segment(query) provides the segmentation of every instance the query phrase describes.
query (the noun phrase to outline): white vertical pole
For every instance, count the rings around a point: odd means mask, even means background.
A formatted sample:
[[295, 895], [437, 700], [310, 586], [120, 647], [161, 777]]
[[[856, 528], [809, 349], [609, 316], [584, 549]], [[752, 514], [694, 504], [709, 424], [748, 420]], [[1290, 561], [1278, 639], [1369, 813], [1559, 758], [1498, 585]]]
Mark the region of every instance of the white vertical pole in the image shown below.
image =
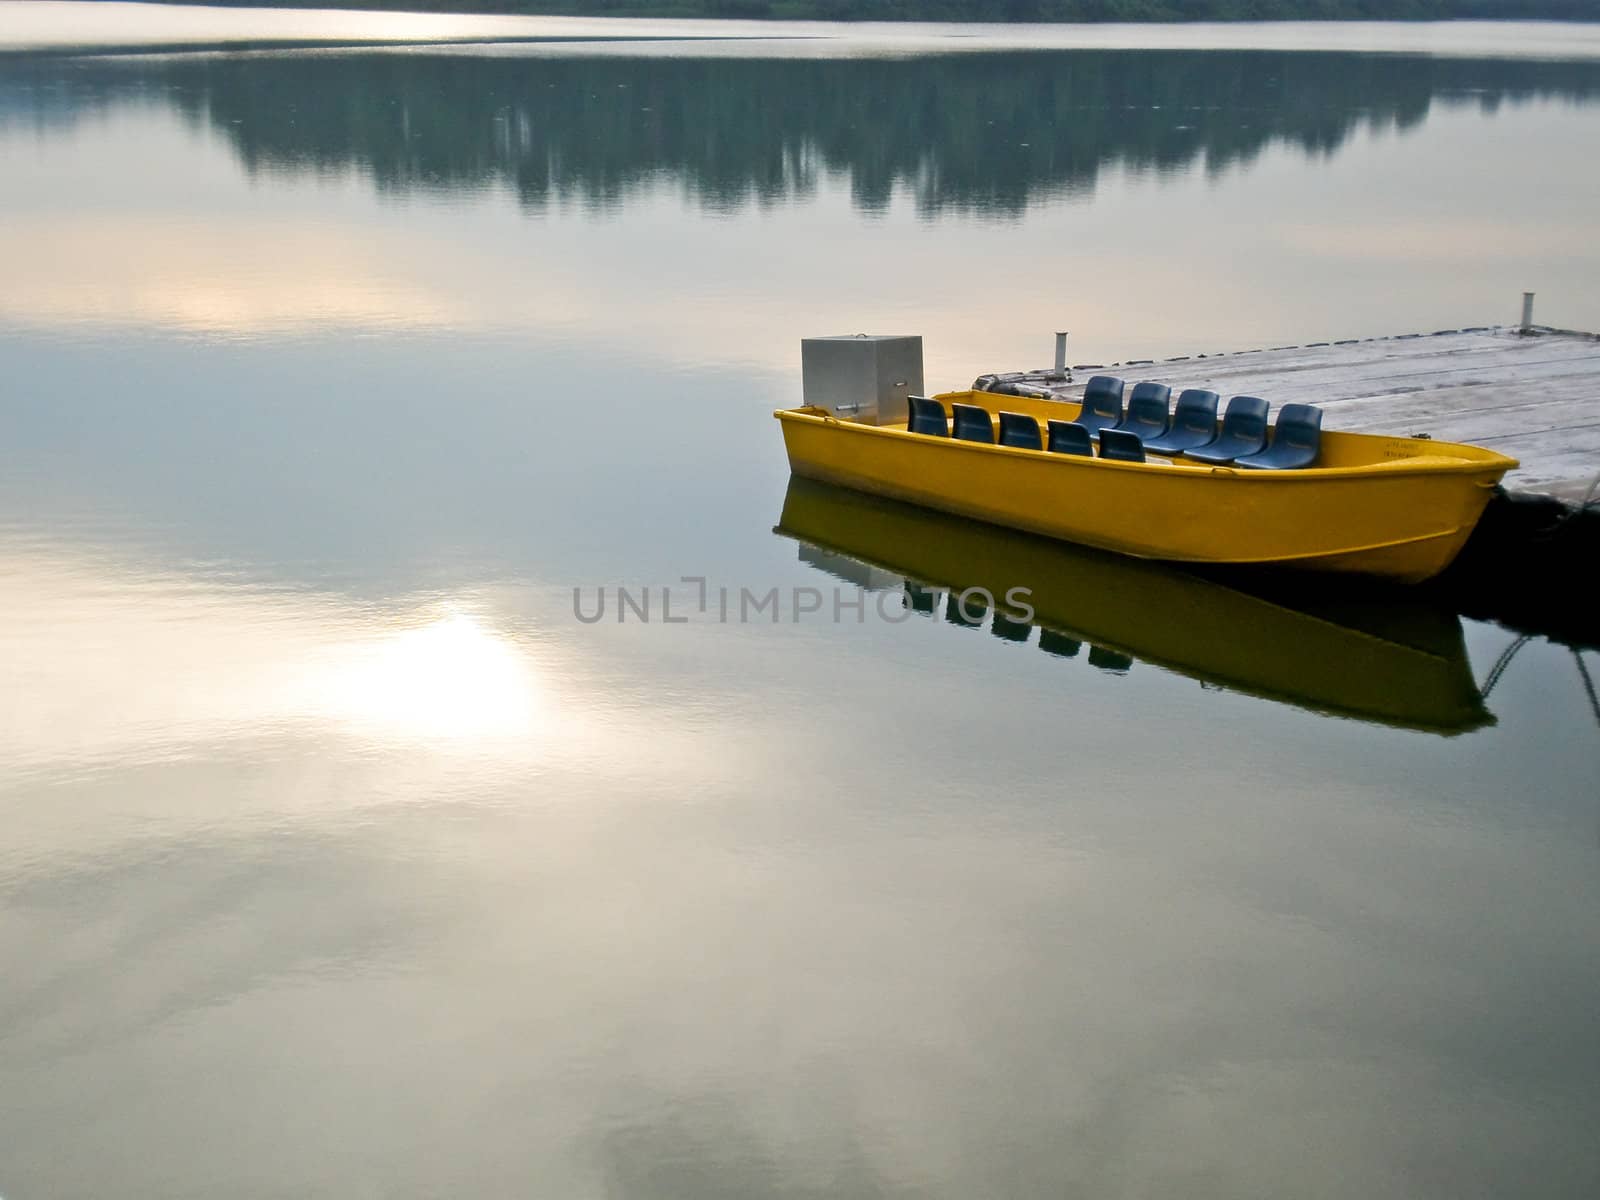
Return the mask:
[[1056, 331], [1055, 336], [1055, 373], [1064, 376], [1066, 368], [1066, 352], [1068, 331]]
[[1523, 292], [1520, 332], [1527, 333], [1531, 331], [1533, 323], [1533, 305], [1535, 292]]

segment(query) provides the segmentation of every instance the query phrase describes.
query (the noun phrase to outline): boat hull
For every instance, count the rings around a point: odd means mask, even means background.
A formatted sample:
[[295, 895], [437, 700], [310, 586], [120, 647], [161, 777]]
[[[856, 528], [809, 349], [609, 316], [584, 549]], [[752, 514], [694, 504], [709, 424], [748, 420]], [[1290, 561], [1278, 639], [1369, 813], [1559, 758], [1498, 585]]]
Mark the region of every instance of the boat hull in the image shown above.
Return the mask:
[[[1476, 448], [1404, 439], [1376, 439], [1387, 447], [1366, 447], [1376, 460], [1366, 464], [1287, 472], [1255, 472], [1171, 462], [1125, 463], [911, 434], [898, 426], [875, 427], [837, 420], [819, 409], [779, 411], [791, 470], [800, 476], [1138, 558], [1211, 564], [1268, 564], [1371, 575], [1419, 583], [1441, 571], [1457, 556], [1511, 460]], [[1026, 411], [1039, 403], [1006, 397], [1005, 408]], [[1043, 413], [1055, 417], [1072, 406], [1059, 405]], [[1002, 397], [952, 397], [987, 400], [992, 410]]]

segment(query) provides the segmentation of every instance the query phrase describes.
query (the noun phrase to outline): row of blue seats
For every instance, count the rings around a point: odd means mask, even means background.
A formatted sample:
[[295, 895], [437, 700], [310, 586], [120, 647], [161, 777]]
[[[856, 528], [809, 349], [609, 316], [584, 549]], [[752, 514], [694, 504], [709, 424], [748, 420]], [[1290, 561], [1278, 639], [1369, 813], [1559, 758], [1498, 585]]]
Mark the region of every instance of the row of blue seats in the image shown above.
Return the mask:
[[[1143, 462], [1146, 451], [1170, 457], [1180, 456], [1209, 464], [1271, 470], [1298, 469], [1314, 465], [1320, 450], [1321, 410], [1308, 404], [1285, 404], [1269, 437], [1269, 402], [1253, 396], [1234, 396], [1218, 424], [1219, 394], [1205, 389], [1184, 389], [1174, 411], [1169, 411], [1170, 387], [1145, 381], [1134, 386], [1125, 412], [1123, 402], [1124, 380], [1102, 374], [1088, 380], [1079, 416], [1074, 422], [1049, 421], [1045, 436], [1033, 416], [1004, 412], [999, 415], [999, 445], [1089, 456], [1098, 442], [1102, 459]], [[976, 406], [953, 404], [950, 423], [939, 401], [916, 396], [910, 398], [908, 430], [994, 444], [996, 434], [988, 411]]]

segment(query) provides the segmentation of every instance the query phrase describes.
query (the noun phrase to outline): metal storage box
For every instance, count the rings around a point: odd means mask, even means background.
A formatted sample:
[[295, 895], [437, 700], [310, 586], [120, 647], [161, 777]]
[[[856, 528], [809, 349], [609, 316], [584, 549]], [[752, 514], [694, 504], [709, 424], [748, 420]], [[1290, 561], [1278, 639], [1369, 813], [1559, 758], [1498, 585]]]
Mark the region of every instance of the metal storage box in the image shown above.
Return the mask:
[[906, 421], [908, 395], [924, 393], [922, 337], [857, 335], [802, 339], [803, 392], [805, 404], [827, 409], [839, 418], [877, 425]]

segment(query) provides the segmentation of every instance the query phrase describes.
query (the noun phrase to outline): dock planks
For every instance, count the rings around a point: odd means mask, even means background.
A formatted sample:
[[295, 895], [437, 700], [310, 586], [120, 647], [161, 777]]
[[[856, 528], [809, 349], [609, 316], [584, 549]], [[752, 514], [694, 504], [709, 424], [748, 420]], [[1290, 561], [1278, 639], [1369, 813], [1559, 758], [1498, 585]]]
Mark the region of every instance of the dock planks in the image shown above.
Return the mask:
[[1073, 367], [1076, 384], [1061, 395], [1074, 398], [1090, 375], [1104, 372], [1133, 381], [1151, 379], [1174, 387], [1207, 387], [1226, 398], [1240, 393], [1261, 396], [1276, 408], [1291, 402], [1312, 403], [1324, 408], [1326, 429], [1401, 435], [1426, 433], [1438, 440], [1474, 443], [1520, 459], [1522, 466], [1504, 480], [1509, 490], [1550, 493], [1568, 501], [1581, 500], [1600, 469], [1600, 336], [1538, 327], [1525, 335], [1514, 328], [1497, 327], [1236, 352], [1139, 363]]

